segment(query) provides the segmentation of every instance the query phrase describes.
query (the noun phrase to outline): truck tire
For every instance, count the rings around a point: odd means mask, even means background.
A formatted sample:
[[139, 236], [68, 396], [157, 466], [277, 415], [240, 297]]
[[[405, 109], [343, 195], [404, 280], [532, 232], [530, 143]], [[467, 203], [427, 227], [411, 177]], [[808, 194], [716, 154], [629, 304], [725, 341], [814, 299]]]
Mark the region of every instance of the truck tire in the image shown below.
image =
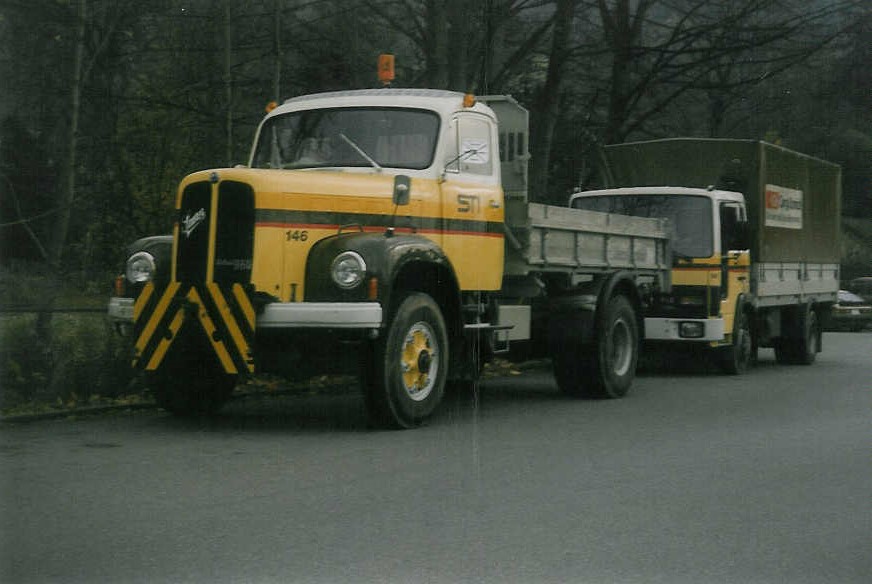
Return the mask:
[[623, 397], [628, 391], [634, 379], [639, 355], [639, 333], [635, 311], [626, 296], [616, 295], [609, 300], [602, 318], [598, 319], [595, 345], [583, 345], [570, 341], [557, 348], [553, 357], [554, 374], [559, 388], [563, 393], [571, 396], [598, 399]]
[[813, 364], [820, 349], [821, 326], [816, 311], [810, 307], [806, 310], [800, 326], [802, 327], [800, 332], [801, 336], [797, 338], [781, 338], [775, 344], [776, 362], [783, 364], [809, 365]]
[[384, 334], [370, 345], [371, 351], [362, 366], [361, 383], [370, 420], [379, 427], [398, 429], [412, 428], [420, 425], [431, 416], [443, 398], [448, 371], [449, 353], [446, 326], [439, 307], [429, 295], [422, 293], [411, 293], [401, 301]]
[[182, 375], [163, 372], [152, 376], [148, 383], [152, 390], [157, 405], [176, 416], [184, 417], [213, 414], [219, 411], [230, 398], [237, 381], [236, 376], [221, 372], [204, 370], [195, 372], [197, 374]]
[[752, 361], [754, 344], [748, 315], [742, 306], [739, 306], [736, 312], [731, 345], [718, 349], [719, 364], [724, 372], [730, 375], [739, 375], [745, 373]]

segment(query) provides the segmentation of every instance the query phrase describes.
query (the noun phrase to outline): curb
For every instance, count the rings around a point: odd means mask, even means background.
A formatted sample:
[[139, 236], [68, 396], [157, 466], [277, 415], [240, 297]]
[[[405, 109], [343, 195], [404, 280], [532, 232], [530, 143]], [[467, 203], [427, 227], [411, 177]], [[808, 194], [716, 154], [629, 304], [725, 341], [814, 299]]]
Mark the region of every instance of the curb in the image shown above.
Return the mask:
[[[159, 409], [158, 405], [152, 401], [128, 404], [111, 404], [87, 406], [80, 408], [3, 416], [0, 416], [0, 424], [7, 424], [24, 423], [91, 415], [126, 410], [134, 411], [138, 410]], [[248, 391], [231, 396], [231, 401], [242, 400], [251, 397], [292, 395], [304, 395], [316, 393], [324, 387], [302, 389], [294, 388], [266, 391]], [[514, 368], [521, 372], [545, 368], [550, 364], [547, 360], [532, 360], [525, 362], [514, 364]], [[500, 372], [490, 377], [482, 377], [482, 380], [493, 379], [506, 376], [505, 372]]]
[[153, 403], [140, 403], [138, 404], [111, 404], [95, 406], [90, 406], [66, 410], [51, 411], [28, 414], [21, 414], [5, 416], [0, 416], [0, 424], [24, 423], [31, 422], [73, 417], [81, 415], [89, 415], [124, 410], [137, 410], [154, 409], [158, 406]]

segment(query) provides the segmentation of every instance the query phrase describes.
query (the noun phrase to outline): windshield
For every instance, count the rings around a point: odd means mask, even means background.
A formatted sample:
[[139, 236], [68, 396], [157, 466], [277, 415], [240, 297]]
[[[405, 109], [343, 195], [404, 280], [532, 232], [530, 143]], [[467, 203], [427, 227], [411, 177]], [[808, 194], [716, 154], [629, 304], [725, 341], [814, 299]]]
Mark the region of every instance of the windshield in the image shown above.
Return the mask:
[[262, 128], [252, 162], [254, 168], [281, 168], [286, 169], [332, 167], [386, 167], [412, 169], [424, 169], [432, 164], [439, 128], [439, 117], [432, 111], [392, 108], [336, 108], [300, 111], [274, 117], [268, 120]]
[[855, 305], [865, 304], [864, 299], [857, 295], [848, 291], [842, 290], [838, 290], [838, 302], [841, 304], [857, 304]]
[[675, 237], [673, 241], [673, 252], [679, 257], [710, 257], [713, 252], [712, 219], [711, 202], [707, 197], [674, 195], [613, 195], [606, 196], [578, 197], [573, 202], [573, 206], [580, 209], [650, 218], [665, 218], [669, 219], [675, 231]]

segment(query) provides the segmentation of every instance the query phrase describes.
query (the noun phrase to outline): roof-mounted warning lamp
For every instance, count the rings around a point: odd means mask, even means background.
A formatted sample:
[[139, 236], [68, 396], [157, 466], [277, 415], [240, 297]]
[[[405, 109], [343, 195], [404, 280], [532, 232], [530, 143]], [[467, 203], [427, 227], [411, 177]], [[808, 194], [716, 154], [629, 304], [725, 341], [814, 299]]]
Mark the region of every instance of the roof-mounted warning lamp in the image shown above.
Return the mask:
[[394, 66], [395, 62], [394, 55], [390, 54], [380, 54], [378, 60], [378, 80], [385, 86], [389, 86], [395, 78], [395, 71]]

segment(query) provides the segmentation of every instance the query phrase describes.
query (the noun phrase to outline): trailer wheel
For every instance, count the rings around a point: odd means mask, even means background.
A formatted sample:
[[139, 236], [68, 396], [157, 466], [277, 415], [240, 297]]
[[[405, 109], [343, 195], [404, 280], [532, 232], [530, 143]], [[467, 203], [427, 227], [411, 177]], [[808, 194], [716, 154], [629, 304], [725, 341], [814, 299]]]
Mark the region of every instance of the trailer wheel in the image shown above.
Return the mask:
[[803, 336], [796, 340], [793, 345], [794, 363], [802, 365], [810, 365], [815, 362], [816, 355], [820, 349], [820, 337], [821, 331], [819, 322], [816, 311], [810, 308], [807, 312], [804, 324]]
[[151, 387], [157, 405], [176, 416], [184, 417], [200, 415], [210, 415], [218, 412], [230, 398], [237, 381], [237, 376], [206, 369], [192, 364], [197, 370], [192, 374], [184, 375], [163, 372], [152, 376], [148, 383]]
[[448, 370], [449, 354], [446, 327], [439, 307], [428, 294], [412, 293], [403, 299], [392, 318], [385, 334], [370, 345], [371, 350], [362, 366], [361, 382], [368, 413], [372, 422], [381, 427], [400, 429], [419, 426], [433, 413], [443, 397]]
[[813, 308], [808, 307], [801, 322], [801, 336], [797, 338], [781, 338], [774, 344], [777, 363], [788, 364], [811, 365], [816, 360], [816, 355], [820, 350], [821, 326], [816, 312]]
[[746, 372], [752, 360], [754, 344], [748, 316], [743, 307], [739, 306], [736, 312], [731, 345], [719, 349], [719, 360], [722, 370], [726, 373], [732, 375], [739, 375]]
[[636, 316], [632, 306], [626, 296], [618, 295], [609, 300], [602, 318], [598, 320], [595, 345], [582, 345], [568, 341], [557, 349], [553, 357], [554, 372], [558, 386], [563, 393], [573, 396], [598, 399], [623, 397], [628, 391], [634, 379], [638, 360], [639, 334]]

